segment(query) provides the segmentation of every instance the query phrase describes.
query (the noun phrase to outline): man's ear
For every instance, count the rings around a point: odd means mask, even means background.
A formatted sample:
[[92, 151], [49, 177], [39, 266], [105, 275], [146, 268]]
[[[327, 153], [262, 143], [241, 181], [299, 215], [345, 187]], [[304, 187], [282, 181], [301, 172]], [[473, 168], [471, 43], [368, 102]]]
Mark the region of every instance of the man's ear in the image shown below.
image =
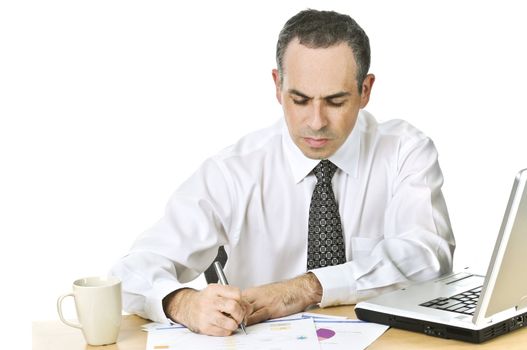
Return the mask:
[[368, 74], [365, 78], [362, 84], [361, 100], [360, 107], [361, 109], [365, 107], [368, 103], [370, 98], [372, 88], [375, 80], [375, 76], [372, 74]]
[[279, 103], [282, 104], [281, 89], [281, 82], [280, 75], [277, 69], [273, 69], [272, 71], [272, 75], [275, 85], [275, 91], [276, 97]]

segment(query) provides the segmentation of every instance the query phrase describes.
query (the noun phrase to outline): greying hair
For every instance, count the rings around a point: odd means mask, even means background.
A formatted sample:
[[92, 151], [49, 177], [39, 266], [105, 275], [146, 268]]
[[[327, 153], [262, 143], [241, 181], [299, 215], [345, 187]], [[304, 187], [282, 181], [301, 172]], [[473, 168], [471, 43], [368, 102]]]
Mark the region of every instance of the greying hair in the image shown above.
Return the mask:
[[362, 93], [362, 84], [369, 70], [370, 62], [370, 49], [368, 37], [362, 28], [350, 16], [331, 11], [321, 11], [310, 9], [299, 12], [287, 21], [279, 34], [276, 51], [276, 59], [281, 82], [283, 78], [283, 60], [287, 45], [297, 37], [301, 44], [310, 48], [325, 48], [345, 42], [351, 48], [356, 62], [357, 68], [356, 78], [358, 86], [359, 93]]

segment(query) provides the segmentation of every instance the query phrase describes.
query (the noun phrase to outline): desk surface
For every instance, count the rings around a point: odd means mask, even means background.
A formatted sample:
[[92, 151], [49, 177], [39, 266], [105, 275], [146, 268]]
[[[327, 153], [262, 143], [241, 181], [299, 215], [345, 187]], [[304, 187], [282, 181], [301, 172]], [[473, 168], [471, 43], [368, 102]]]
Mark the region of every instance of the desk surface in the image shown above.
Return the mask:
[[[87, 346], [80, 330], [65, 325], [59, 321], [45, 321], [33, 322], [32, 333], [33, 350], [75, 350], [79, 349], [128, 350], [145, 350], [147, 333], [140, 330], [140, 326], [148, 321], [136, 316], [124, 316], [117, 344], [101, 347]], [[418, 333], [400, 330], [391, 328], [385, 333], [368, 348], [373, 350], [378, 349], [388, 350], [393, 349], [461, 349], [478, 347], [476, 349], [525, 349], [527, 342], [527, 327], [478, 345], [437, 338]], [[356, 318], [354, 311], [354, 306], [341, 306], [324, 309], [309, 310], [315, 312]]]

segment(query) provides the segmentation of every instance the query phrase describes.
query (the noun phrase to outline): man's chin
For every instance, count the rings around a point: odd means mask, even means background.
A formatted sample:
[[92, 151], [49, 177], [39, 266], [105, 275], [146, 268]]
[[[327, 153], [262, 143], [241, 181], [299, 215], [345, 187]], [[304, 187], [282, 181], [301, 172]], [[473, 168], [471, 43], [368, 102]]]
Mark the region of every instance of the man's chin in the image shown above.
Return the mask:
[[308, 158], [317, 160], [328, 159], [334, 152], [324, 147], [325, 148], [321, 148], [303, 147], [305, 148], [301, 148], [302, 153]]

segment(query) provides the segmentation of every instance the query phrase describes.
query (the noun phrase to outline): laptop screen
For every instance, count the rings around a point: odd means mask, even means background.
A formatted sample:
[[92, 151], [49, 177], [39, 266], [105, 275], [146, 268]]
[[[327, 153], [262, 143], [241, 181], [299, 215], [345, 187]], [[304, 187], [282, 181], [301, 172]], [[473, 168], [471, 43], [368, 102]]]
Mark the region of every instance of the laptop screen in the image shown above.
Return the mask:
[[527, 180], [527, 169], [518, 172], [510, 197], [494, 250], [487, 274], [487, 278], [481, 296], [481, 307], [485, 317], [487, 318], [501, 311], [516, 307], [518, 310], [527, 306], [527, 257], [525, 253], [527, 249], [527, 190], [525, 185]]

